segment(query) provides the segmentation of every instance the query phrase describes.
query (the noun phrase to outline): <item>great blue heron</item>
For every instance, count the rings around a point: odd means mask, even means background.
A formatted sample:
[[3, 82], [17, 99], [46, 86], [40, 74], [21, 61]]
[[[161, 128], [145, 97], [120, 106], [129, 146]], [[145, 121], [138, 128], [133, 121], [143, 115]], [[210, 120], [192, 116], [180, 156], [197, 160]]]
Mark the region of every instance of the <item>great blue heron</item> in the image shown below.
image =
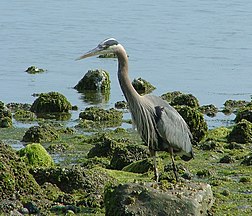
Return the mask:
[[143, 96], [139, 95], [132, 85], [128, 75], [128, 58], [124, 47], [113, 38], [110, 38], [103, 41], [95, 48], [76, 59], [78, 60], [101, 54], [115, 54], [118, 59], [118, 77], [121, 88], [126, 99], [130, 110], [133, 122], [142, 139], [149, 147], [150, 153], [154, 160], [154, 172], [157, 183], [159, 178], [156, 160], [156, 151], [168, 151], [171, 155], [174, 174], [177, 182], [178, 180], [174, 158], [174, 153], [180, 156], [183, 160], [187, 161], [193, 158], [191, 139], [191, 133], [186, 123], [179, 113], [171, 106], [168, 103], [157, 96], [151, 95], [145, 95]]

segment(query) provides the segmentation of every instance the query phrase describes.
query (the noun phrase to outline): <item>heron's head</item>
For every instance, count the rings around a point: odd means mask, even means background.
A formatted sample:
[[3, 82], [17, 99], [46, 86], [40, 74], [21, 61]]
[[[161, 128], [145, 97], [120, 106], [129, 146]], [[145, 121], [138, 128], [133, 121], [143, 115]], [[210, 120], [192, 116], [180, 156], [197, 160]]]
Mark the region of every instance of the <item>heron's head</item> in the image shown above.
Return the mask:
[[107, 38], [109, 39], [106, 39], [100, 43], [99, 43], [97, 47], [89, 51], [78, 58], [75, 60], [80, 60], [89, 57], [102, 54], [106, 54], [115, 53], [117, 48], [119, 44], [116, 39], [112, 38]]

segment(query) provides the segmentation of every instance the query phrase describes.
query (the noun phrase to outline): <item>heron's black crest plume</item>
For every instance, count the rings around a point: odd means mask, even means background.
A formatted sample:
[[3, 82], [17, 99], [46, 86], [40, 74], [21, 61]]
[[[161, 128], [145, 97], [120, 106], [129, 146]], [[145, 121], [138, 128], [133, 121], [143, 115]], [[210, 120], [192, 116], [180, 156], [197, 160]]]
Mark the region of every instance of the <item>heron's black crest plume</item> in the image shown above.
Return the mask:
[[113, 38], [110, 38], [106, 39], [99, 44], [100, 47], [107, 48], [111, 46], [118, 45], [119, 44], [117, 40]]

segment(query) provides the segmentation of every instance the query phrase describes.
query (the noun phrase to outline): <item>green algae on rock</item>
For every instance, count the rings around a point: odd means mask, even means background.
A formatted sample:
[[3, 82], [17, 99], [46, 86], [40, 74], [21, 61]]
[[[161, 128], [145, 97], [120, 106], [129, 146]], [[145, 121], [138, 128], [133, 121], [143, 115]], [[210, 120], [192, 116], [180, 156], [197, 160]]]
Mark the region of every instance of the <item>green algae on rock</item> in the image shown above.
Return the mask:
[[71, 103], [67, 100], [65, 96], [57, 92], [50, 92], [48, 93], [43, 93], [39, 94], [39, 96], [33, 103], [31, 107], [31, 111], [39, 114], [42, 113], [62, 113], [67, 112], [72, 109], [72, 107]]
[[31, 66], [27, 68], [25, 72], [26, 72], [30, 74], [42, 73], [46, 71], [45, 70], [37, 67], [35, 66]]
[[[88, 124], [91, 124], [91, 127], [108, 126], [106, 127], [120, 126], [122, 122], [123, 114], [122, 112], [117, 110], [113, 108], [109, 109], [110, 110], [105, 110], [101, 108], [97, 107], [87, 107], [84, 111], [79, 114], [79, 117], [84, 120], [86, 120], [93, 121], [93, 122], [84, 122], [88, 128]], [[92, 123], [94, 122], [98, 122], [99, 124]], [[84, 124], [83, 127], [85, 127], [86, 126]]]
[[20, 156], [21, 160], [25, 162], [28, 167], [36, 168], [39, 167], [43, 167], [47, 168], [52, 167], [54, 166], [54, 162], [52, 158], [41, 144], [37, 143], [32, 143], [30, 144], [29, 144], [24, 148], [18, 151], [17, 154]]
[[141, 78], [136, 78], [138, 79], [134, 79], [132, 82], [132, 84], [136, 91], [140, 94], [147, 94], [151, 92], [155, 89], [157, 88], [155, 87], [145, 80]]
[[193, 140], [196, 142], [198, 142], [202, 140], [206, 134], [208, 130], [207, 124], [204, 118], [203, 114], [196, 109], [194, 109], [188, 106], [175, 106], [175, 108], [187, 123], [193, 136]]
[[252, 141], [252, 123], [244, 119], [242, 120], [234, 126], [228, 137], [228, 141], [231, 142], [235, 142], [244, 144], [245, 143], [251, 143]]
[[38, 143], [43, 142], [49, 142], [55, 140], [59, 138], [59, 135], [57, 131], [52, 126], [48, 125], [44, 125], [40, 126], [33, 126], [28, 129], [24, 135], [22, 141], [27, 142], [34, 142]]
[[7, 109], [2, 101], [0, 101], [0, 128], [7, 128], [12, 127], [12, 116], [11, 112]]
[[111, 184], [116, 181], [101, 168], [97, 167], [91, 169], [87, 169], [79, 166], [74, 166], [69, 168], [62, 168], [58, 167], [52, 168], [44, 168], [34, 169], [31, 171], [38, 184], [42, 185], [46, 183], [46, 182], [57, 185], [58, 188], [65, 193], [73, 194], [74, 193], [80, 193], [76, 201], [80, 205], [88, 207], [103, 207], [103, 193], [105, 186], [109, 183]]
[[133, 162], [144, 159], [149, 157], [149, 151], [147, 147], [148, 146], [133, 144], [130, 144], [126, 145], [121, 145], [116, 147], [113, 153], [110, 165], [112, 169], [122, 170], [120, 169], [122, 169]]
[[218, 112], [218, 109], [215, 105], [211, 104], [209, 105], [204, 105], [199, 107], [199, 110], [204, 114], [210, 117], [215, 117]]
[[170, 104], [173, 106], [182, 105], [188, 106], [192, 108], [199, 108], [199, 102], [197, 98], [191, 94], [179, 94], [178, 96], [174, 97]]
[[[20, 161], [20, 159], [16, 153], [11, 147], [4, 144], [0, 141], [0, 213], [6, 213], [3, 215], [8, 215], [13, 209], [22, 207], [22, 202], [26, 202], [26, 200], [39, 199], [41, 200], [43, 196], [43, 193], [40, 187], [37, 183], [33, 177], [29, 172], [24, 162]], [[9, 201], [11, 201], [11, 207], [10, 209], [7, 203]], [[6, 205], [3, 204], [5, 201]]]
[[230, 114], [237, 111], [238, 110], [244, 107], [249, 104], [249, 102], [242, 100], [229, 100], [225, 101], [224, 105], [224, 109], [221, 111], [226, 114]]
[[32, 112], [28, 110], [18, 110], [14, 113], [13, 117], [18, 121], [26, 122], [29, 121], [34, 121], [36, 119], [36, 115]]
[[95, 90], [103, 92], [111, 90], [110, 89], [110, 81], [109, 74], [107, 71], [100, 69], [96, 69], [94, 70], [88, 70], [88, 71], [84, 76], [78, 83], [74, 88], [80, 92], [83, 92], [83, 90]]
[[168, 92], [164, 94], [161, 95], [161, 97], [162, 99], [168, 101], [166, 102], [171, 103], [174, 99], [176, 97], [184, 93], [180, 92], [181, 91], [174, 91], [172, 92]]
[[146, 158], [144, 159], [135, 161], [124, 167], [123, 167], [122, 171], [128, 172], [139, 173], [145, 173], [153, 170], [153, 160], [150, 158]]
[[236, 116], [235, 121], [237, 123], [241, 121], [242, 119], [246, 119], [248, 121], [252, 123], [252, 105], [250, 105], [245, 107], [244, 107], [238, 110], [238, 112]]

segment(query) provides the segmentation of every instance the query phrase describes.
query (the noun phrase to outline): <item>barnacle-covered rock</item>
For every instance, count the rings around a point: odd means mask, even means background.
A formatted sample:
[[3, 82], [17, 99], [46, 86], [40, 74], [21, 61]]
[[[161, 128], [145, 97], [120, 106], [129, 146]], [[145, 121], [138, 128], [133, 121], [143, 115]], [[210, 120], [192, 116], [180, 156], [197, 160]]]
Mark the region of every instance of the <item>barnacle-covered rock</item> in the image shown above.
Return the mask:
[[67, 113], [72, 107], [71, 103], [67, 100], [65, 96], [57, 92], [51, 92], [47, 93], [43, 93], [39, 94], [39, 96], [33, 103], [31, 107], [31, 111], [37, 113], [62, 113], [66, 112]]
[[132, 82], [132, 84], [136, 91], [140, 94], [147, 94], [151, 92], [155, 89], [157, 88], [155, 87], [145, 80], [141, 78], [136, 78], [138, 79], [134, 79]]
[[251, 143], [252, 141], [252, 123], [244, 119], [235, 125], [228, 137], [228, 141], [230, 142], [245, 143]]
[[86, 90], [95, 90], [102, 91], [102, 92], [110, 90], [110, 81], [109, 74], [107, 71], [100, 69], [97, 69], [93, 70], [89, 70], [84, 76], [78, 83], [74, 88], [80, 92], [82, 92]]
[[37, 143], [32, 143], [27, 145], [26, 146], [26, 147], [22, 149], [17, 152], [20, 157], [21, 157], [22, 161], [24, 161], [28, 167], [36, 168], [37, 167], [46, 167], [48, 168], [54, 166], [54, 162], [52, 158], [41, 144]]
[[38, 143], [43, 142], [49, 142], [55, 140], [59, 138], [59, 135], [57, 131], [52, 127], [48, 125], [44, 125], [40, 126], [33, 126], [28, 129], [24, 135], [22, 141], [27, 142], [34, 142]]

